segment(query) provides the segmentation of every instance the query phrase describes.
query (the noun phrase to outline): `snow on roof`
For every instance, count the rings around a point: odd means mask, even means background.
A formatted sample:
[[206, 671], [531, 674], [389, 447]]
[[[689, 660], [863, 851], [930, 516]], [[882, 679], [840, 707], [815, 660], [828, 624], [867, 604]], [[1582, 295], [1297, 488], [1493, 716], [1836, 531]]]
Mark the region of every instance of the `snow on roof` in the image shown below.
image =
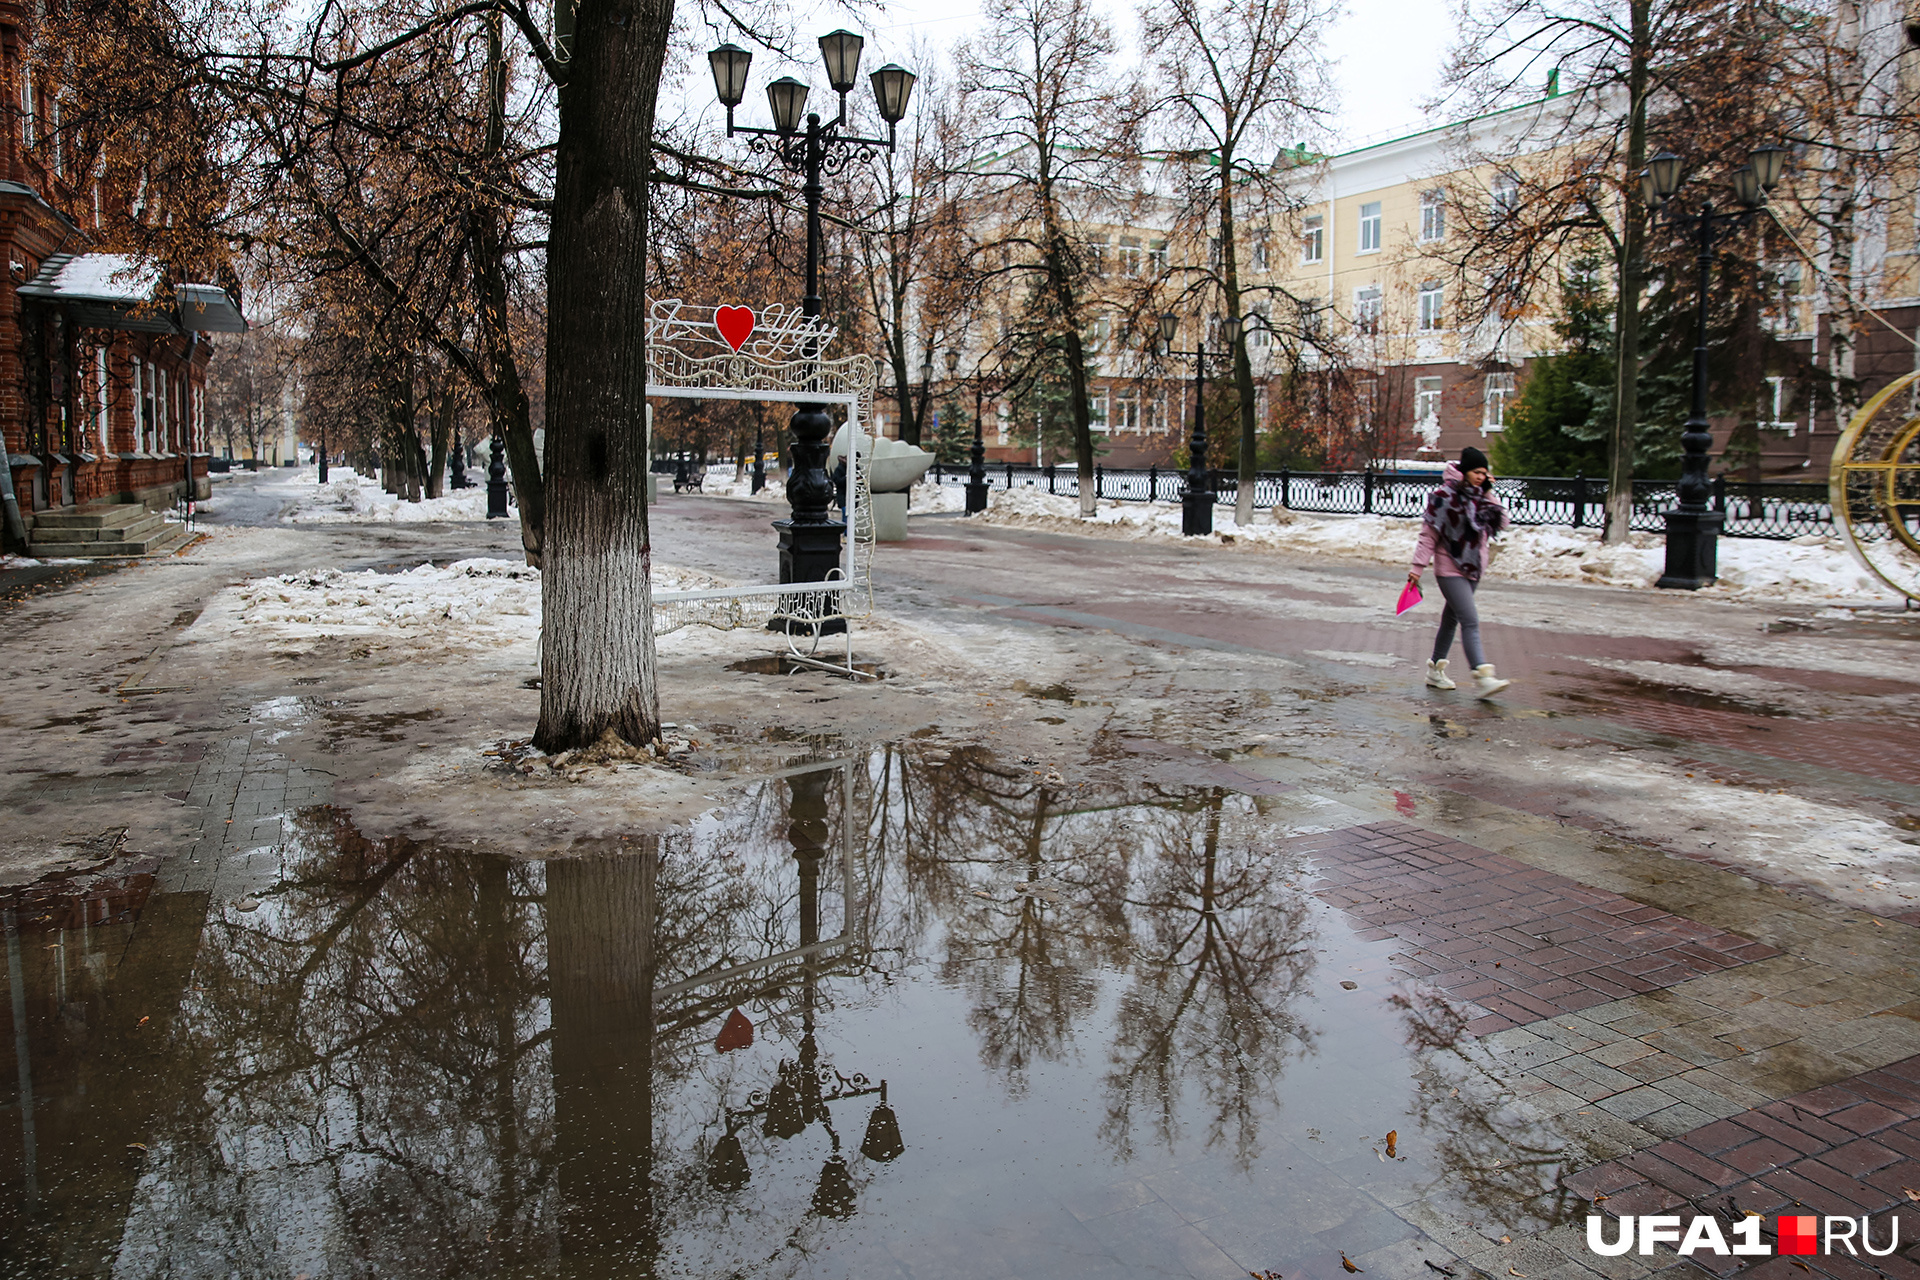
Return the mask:
[[63, 263], [48, 262], [29, 288], [36, 294], [135, 305], [153, 300], [160, 288], [161, 274], [158, 265], [125, 254], [105, 253], [87, 253], [73, 256]]

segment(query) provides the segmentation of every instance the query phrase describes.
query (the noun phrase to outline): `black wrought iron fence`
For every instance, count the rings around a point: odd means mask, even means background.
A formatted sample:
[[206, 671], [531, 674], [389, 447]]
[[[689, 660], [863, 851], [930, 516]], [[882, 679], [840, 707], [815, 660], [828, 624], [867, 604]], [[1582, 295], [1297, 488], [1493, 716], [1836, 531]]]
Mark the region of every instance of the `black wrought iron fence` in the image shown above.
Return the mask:
[[[1439, 477], [1433, 474], [1383, 472], [1314, 472], [1286, 470], [1260, 473], [1255, 480], [1254, 508], [1264, 510], [1276, 507], [1318, 514], [1368, 514], [1417, 519]], [[1824, 484], [1740, 481], [1716, 478], [1711, 506], [1725, 515], [1724, 535], [1782, 540], [1836, 531]], [[1603, 523], [1608, 486], [1604, 480], [1579, 477], [1499, 477], [1495, 485], [1517, 524], [1596, 527]], [[1179, 501], [1185, 489], [1186, 473], [1168, 468], [1094, 468], [1096, 496], [1114, 501]], [[1002, 463], [987, 467], [986, 479], [992, 488], [1027, 489], [1073, 498], [1079, 495], [1077, 471], [1071, 466], [1042, 466]], [[1630, 528], [1654, 533], [1664, 531], [1664, 514], [1679, 504], [1674, 481], [1635, 481]], [[1231, 506], [1238, 500], [1238, 477], [1217, 471], [1210, 476], [1216, 503]], [[930, 476], [936, 483], [965, 484], [965, 467], [936, 466]]]

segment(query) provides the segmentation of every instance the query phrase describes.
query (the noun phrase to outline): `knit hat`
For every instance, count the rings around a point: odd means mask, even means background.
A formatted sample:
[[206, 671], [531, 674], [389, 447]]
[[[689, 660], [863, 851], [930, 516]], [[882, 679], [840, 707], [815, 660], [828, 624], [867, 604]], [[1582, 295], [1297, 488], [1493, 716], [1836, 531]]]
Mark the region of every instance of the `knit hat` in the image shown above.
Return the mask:
[[1462, 451], [1459, 463], [1459, 469], [1464, 473], [1469, 472], [1477, 468], [1489, 468], [1490, 464], [1487, 455], [1477, 447], [1467, 445]]

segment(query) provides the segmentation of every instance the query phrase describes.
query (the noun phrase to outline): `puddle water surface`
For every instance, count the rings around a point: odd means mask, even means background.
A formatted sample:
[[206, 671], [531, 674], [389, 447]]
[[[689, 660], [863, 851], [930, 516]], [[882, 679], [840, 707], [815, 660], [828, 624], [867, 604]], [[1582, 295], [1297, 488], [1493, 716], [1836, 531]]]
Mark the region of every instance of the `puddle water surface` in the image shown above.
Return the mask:
[[361, 837], [332, 809], [308, 810], [244, 898], [136, 886], [101, 909], [7, 913], [11, 1045], [20, 1068], [0, 1120], [6, 1275], [1067, 1277], [1279, 1272], [1342, 1280], [1341, 1262], [1453, 1256], [1421, 1233], [1422, 1215], [1453, 1211], [1493, 1237], [1558, 1213], [1553, 1145], [1518, 1124], [1452, 1014], [1397, 978], [1394, 942], [1314, 897], [1314, 871], [1289, 855], [1276, 802], [1213, 789], [1107, 793], [961, 748], [927, 762], [918, 743], [758, 780], [686, 830], [608, 854], [529, 862]]

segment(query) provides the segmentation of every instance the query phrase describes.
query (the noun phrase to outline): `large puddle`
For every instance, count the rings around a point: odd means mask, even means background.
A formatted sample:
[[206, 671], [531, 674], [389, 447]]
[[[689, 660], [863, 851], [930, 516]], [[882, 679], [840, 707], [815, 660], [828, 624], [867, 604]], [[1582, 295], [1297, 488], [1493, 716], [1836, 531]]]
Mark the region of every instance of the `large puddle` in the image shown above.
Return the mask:
[[1446, 1214], [1495, 1239], [1559, 1215], [1555, 1143], [1525, 1127], [1448, 1011], [1396, 977], [1393, 942], [1314, 897], [1314, 869], [1291, 856], [1269, 801], [1211, 789], [1106, 795], [1026, 764], [909, 746], [754, 781], [690, 829], [613, 854], [526, 862], [361, 837], [329, 809], [300, 813], [268, 884], [236, 902], [108, 880], [12, 899], [6, 914], [12, 1048], [0, 1150], [8, 1275], [221, 1276], [1243, 1276], [1252, 1271], [1345, 1280], [1343, 1262], [1391, 1275], [1453, 1256], [1421, 1231]]

